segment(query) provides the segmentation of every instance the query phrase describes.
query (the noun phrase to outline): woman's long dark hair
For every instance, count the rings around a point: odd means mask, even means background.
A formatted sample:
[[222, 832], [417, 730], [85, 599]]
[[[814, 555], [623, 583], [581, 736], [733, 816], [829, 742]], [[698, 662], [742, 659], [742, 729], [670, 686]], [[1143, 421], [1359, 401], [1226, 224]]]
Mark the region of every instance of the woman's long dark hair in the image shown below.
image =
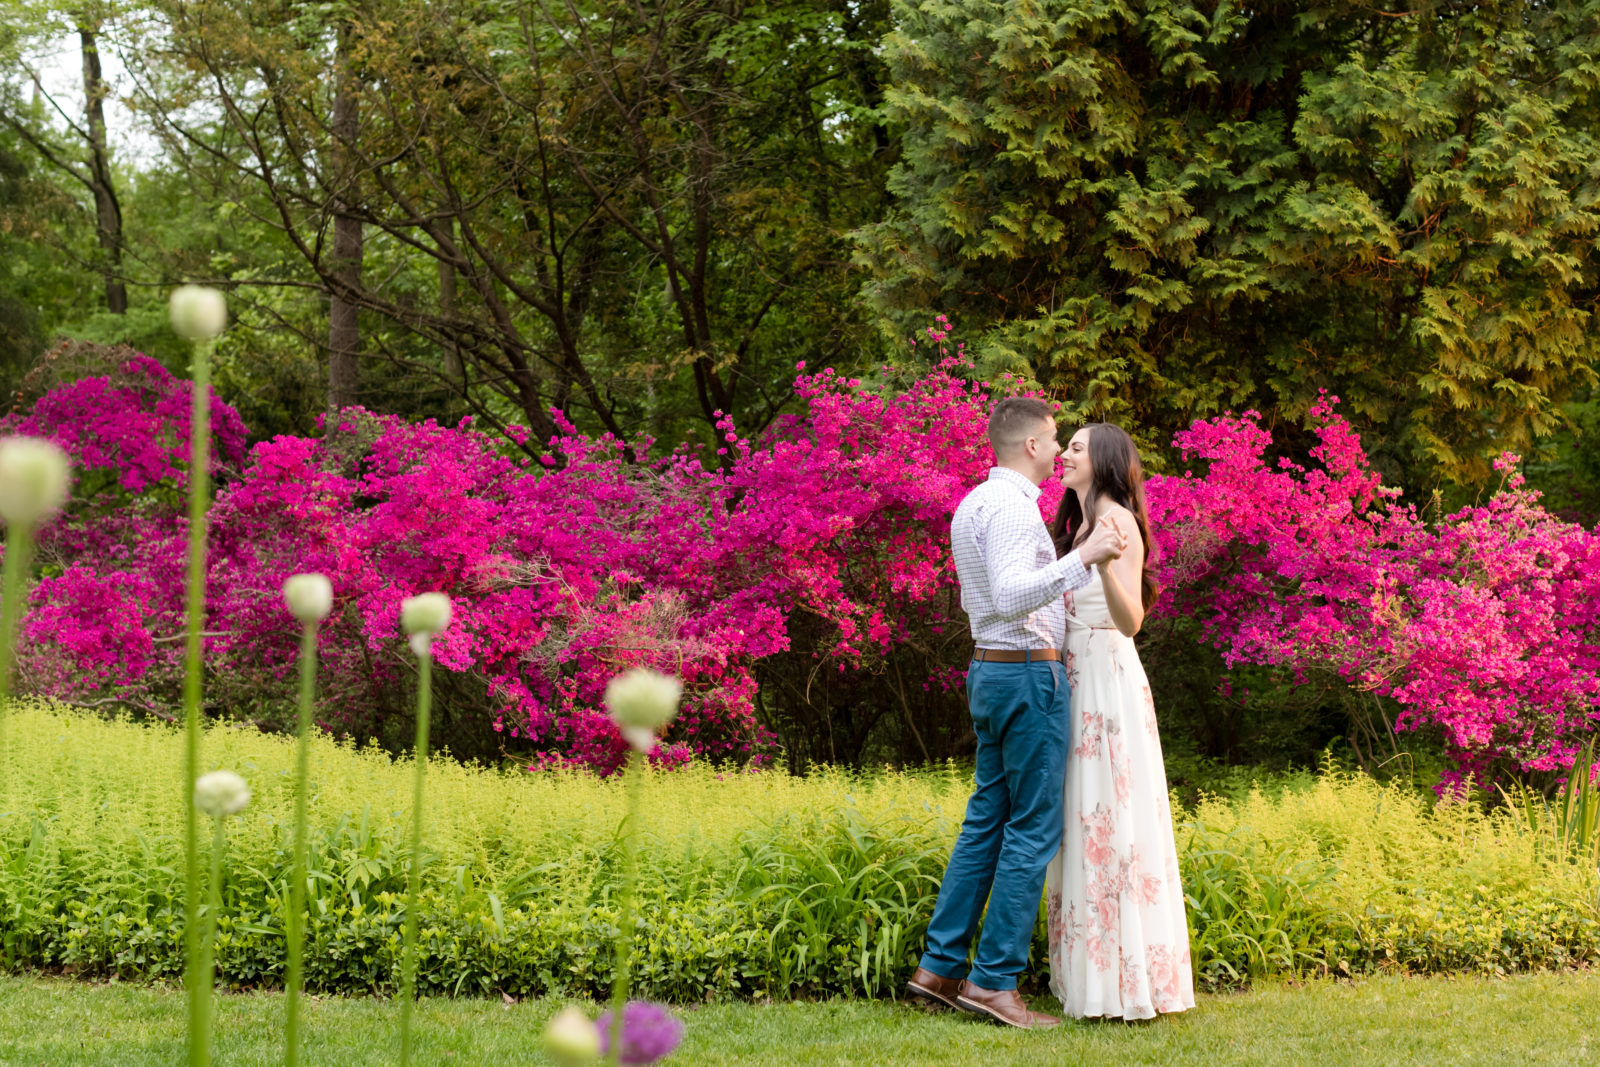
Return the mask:
[[1051, 531], [1059, 558], [1084, 539], [1096, 524], [1098, 500], [1108, 500], [1125, 508], [1134, 516], [1144, 547], [1141, 589], [1143, 607], [1148, 611], [1161, 590], [1154, 577], [1155, 545], [1150, 535], [1142, 469], [1136, 445], [1126, 432], [1111, 423], [1094, 423], [1085, 427], [1090, 431], [1087, 450], [1091, 471], [1091, 485], [1086, 506], [1070, 488], [1064, 493]]

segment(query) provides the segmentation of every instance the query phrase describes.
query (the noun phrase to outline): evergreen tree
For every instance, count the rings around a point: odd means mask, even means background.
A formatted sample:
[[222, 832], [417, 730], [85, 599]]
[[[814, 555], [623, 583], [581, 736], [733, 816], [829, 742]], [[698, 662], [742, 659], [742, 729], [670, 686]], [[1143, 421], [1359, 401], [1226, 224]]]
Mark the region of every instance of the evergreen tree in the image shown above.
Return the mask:
[[898, 209], [862, 234], [862, 259], [874, 272], [866, 293], [888, 325], [904, 333], [940, 310], [983, 337], [976, 349], [986, 371], [1014, 370], [1039, 381], [1078, 414], [1136, 426], [1146, 444], [1165, 444], [1174, 428], [1221, 409], [1253, 407], [1295, 421], [1323, 388], [1340, 395], [1386, 472], [1410, 488], [1484, 479], [1492, 454], [1529, 448], [1561, 427], [1561, 403], [1593, 383], [1596, 343], [1591, 326], [1600, 202], [1600, 4], [1589, 2], [1419, 2], [1391, 13], [1363, 4], [1176, 0], [896, 0], [898, 27], [885, 44], [892, 79], [887, 114], [903, 133], [903, 157], [889, 179]]

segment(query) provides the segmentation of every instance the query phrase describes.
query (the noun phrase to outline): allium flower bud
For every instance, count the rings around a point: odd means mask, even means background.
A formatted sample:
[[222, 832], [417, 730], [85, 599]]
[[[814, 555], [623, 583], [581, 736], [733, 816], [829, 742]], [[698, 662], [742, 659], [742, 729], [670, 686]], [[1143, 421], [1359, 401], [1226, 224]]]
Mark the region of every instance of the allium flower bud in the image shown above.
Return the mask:
[[600, 1037], [595, 1025], [582, 1010], [574, 1006], [568, 1006], [554, 1016], [547, 1024], [544, 1031], [544, 1047], [553, 1060], [562, 1067], [579, 1067], [592, 1063], [599, 1057]]
[[438, 592], [418, 594], [402, 601], [400, 617], [402, 629], [408, 634], [426, 634], [434, 637], [448, 626], [451, 616], [451, 600], [446, 594]]
[[212, 339], [221, 334], [227, 323], [226, 301], [222, 293], [208, 287], [185, 285], [173, 291], [169, 301], [169, 317], [174, 330], [180, 337], [191, 341]]
[[329, 579], [321, 573], [302, 573], [288, 577], [283, 586], [283, 594], [293, 616], [302, 623], [317, 622], [326, 618], [331, 613], [333, 592]]
[[48, 440], [28, 437], [10, 437], [0, 440], [0, 515], [7, 523], [33, 526], [57, 512], [67, 500], [70, 484], [70, 461], [64, 451]]
[[[623, 1013], [623, 1029], [619, 1061], [623, 1064], [652, 1064], [673, 1052], [681, 1042], [684, 1034], [684, 1024], [661, 1005], [645, 1001], [632, 1001], [627, 1004]], [[610, 1010], [602, 1015], [595, 1025], [599, 1032], [602, 1055], [608, 1055], [613, 1017]]]
[[233, 771], [220, 770], [206, 773], [196, 781], [194, 792], [194, 802], [197, 809], [205, 815], [215, 818], [221, 818], [241, 812], [248, 804], [251, 798], [250, 790], [243, 779]]
[[647, 751], [655, 743], [655, 734], [675, 717], [682, 690], [679, 680], [646, 668], [636, 668], [614, 678], [608, 684], [604, 699], [611, 716], [630, 745], [638, 751]]

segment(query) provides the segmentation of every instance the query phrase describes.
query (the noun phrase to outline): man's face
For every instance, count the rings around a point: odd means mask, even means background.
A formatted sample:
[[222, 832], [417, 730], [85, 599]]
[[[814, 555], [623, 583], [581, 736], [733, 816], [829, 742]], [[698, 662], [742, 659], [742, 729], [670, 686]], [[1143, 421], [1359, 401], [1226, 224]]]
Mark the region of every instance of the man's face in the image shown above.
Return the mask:
[[1036, 484], [1041, 484], [1053, 474], [1055, 462], [1060, 450], [1056, 424], [1053, 419], [1045, 418], [1040, 420], [1034, 432], [1024, 443], [1024, 450], [1030, 461], [1031, 467], [1029, 473]]

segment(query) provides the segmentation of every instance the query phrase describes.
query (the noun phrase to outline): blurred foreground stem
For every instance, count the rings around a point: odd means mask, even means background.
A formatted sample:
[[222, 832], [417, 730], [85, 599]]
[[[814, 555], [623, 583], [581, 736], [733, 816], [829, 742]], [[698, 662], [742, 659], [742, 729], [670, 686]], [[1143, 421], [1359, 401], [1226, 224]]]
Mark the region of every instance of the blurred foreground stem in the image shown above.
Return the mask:
[[0, 766], [5, 761], [5, 721], [9, 713], [16, 626], [22, 614], [20, 600], [24, 576], [32, 556], [34, 531], [24, 523], [8, 523], [3, 564], [0, 564]]
[[625, 815], [622, 825], [622, 877], [618, 895], [618, 934], [615, 952], [615, 971], [611, 1002], [612, 1020], [608, 1044], [607, 1063], [614, 1065], [620, 1064], [624, 1029], [624, 1015], [629, 994], [632, 941], [635, 933], [635, 886], [637, 871], [637, 835], [642, 796], [644, 753], [630, 749], [625, 776]]
[[189, 480], [189, 524], [186, 611], [186, 644], [184, 698], [185, 745], [182, 798], [185, 815], [185, 912], [186, 974], [189, 998], [188, 1057], [189, 1067], [208, 1067], [210, 1060], [209, 1010], [212, 989], [207, 970], [207, 955], [199, 926], [200, 864], [199, 851], [199, 814], [192, 801], [192, 792], [200, 774], [202, 662], [202, 637], [205, 607], [206, 530], [209, 495], [210, 411], [210, 359], [213, 341], [204, 340], [194, 343]]
[[300, 656], [300, 687], [295, 766], [292, 858], [286, 931], [288, 944], [286, 1026], [286, 1065], [296, 1067], [300, 1061], [300, 1004], [303, 981], [304, 933], [302, 915], [305, 905], [308, 840], [309, 738], [316, 677], [318, 628], [316, 622], [303, 623]]
[[428, 761], [429, 721], [431, 710], [431, 647], [419, 653], [419, 682], [415, 753], [415, 769], [409, 854], [410, 858], [402, 960], [401, 1053], [400, 1064], [404, 1067], [409, 1064], [411, 1055], [411, 1029], [415, 992], [418, 915], [422, 866], [421, 859], [424, 786], [425, 769]]

